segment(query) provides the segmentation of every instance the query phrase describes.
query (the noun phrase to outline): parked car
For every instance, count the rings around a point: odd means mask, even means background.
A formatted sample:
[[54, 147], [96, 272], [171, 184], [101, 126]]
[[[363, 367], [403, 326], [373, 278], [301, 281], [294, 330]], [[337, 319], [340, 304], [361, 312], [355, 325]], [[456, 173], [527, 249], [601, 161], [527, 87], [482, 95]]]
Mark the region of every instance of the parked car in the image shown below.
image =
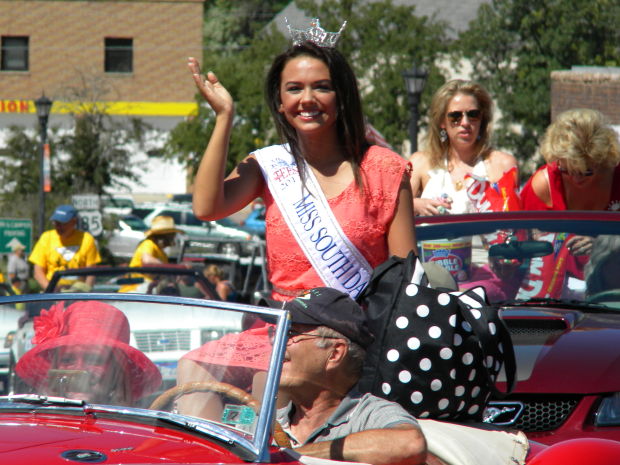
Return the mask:
[[[273, 424], [280, 371], [286, 349], [289, 320], [285, 310], [179, 297], [136, 294], [43, 294], [0, 298], [0, 305], [30, 304], [41, 309], [39, 323], [40, 339], [24, 356], [19, 364], [20, 390], [0, 398], [0, 432], [3, 446], [0, 451], [3, 462], [17, 465], [36, 463], [58, 465], [75, 462], [129, 464], [183, 463], [188, 464], [257, 463], [279, 465], [335, 465], [341, 462], [305, 457], [280, 447], [291, 447]], [[274, 327], [273, 337], [264, 331], [267, 364], [263, 376], [255, 378], [251, 392], [221, 381], [222, 372], [209, 381], [177, 385], [175, 374], [178, 362], [191, 348], [226, 334], [242, 332], [246, 320], [261, 320]], [[588, 458], [596, 457], [598, 463], [610, 464], [609, 454], [617, 450], [616, 443], [570, 441], [549, 447], [532, 442], [525, 465], [558, 465], [589, 463]], [[212, 392], [224, 404], [221, 413], [203, 418], [179, 413], [175, 399], [197, 390]], [[243, 346], [235, 346], [230, 360], [243, 357]], [[80, 365], [75, 362], [82, 353], [93, 354]], [[577, 462], [561, 461], [568, 451]], [[179, 329], [187, 331], [182, 338]]]
[[512, 335], [516, 354], [518, 383], [514, 392], [504, 399], [496, 399], [486, 410], [487, 421], [497, 425], [524, 430], [529, 438], [548, 444], [575, 438], [595, 438], [620, 440], [620, 258], [620, 212], [524, 212], [416, 217], [416, 231], [419, 250], [423, 260], [438, 263], [450, 271], [462, 289], [483, 285], [492, 303], [502, 314]]
[[179, 194], [173, 194], [171, 197], [171, 202], [176, 203], [182, 203], [191, 204], [193, 198], [193, 194], [189, 193], [183, 193]]
[[256, 234], [263, 238], [265, 237], [265, 206], [259, 207], [253, 209], [248, 215], [244, 221], [243, 225], [255, 234]]
[[239, 230], [252, 235], [260, 235], [255, 231], [251, 228], [244, 225], [238, 222], [231, 217], [225, 217], [214, 221], [222, 226]]
[[113, 221], [113, 229], [106, 234], [106, 241], [107, 247], [115, 257], [123, 259], [131, 259], [138, 245], [145, 237], [144, 233], [148, 228], [142, 219], [134, 215], [125, 215], [121, 216], [112, 216], [109, 221]]
[[156, 208], [160, 207], [166, 203], [158, 202], [144, 202], [142, 203], [135, 204], [131, 211], [131, 215], [137, 216], [143, 220], [150, 213]]
[[184, 231], [189, 241], [199, 241], [210, 246], [206, 253], [217, 253], [227, 255], [237, 255], [246, 256], [251, 254], [260, 238], [238, 228], [226, 227], [214, 221], [202, 221], [195, 216], [189, 204], [164, 204], [156, 207], [143, 218], [148, 226], [156, 216], [163, 215], [172, 216], [178, 228]]
[[129, 195], [103, 195], [101, 199], [103, 214], [123, 216], [131, 214], [134, 204], [133, 198]]

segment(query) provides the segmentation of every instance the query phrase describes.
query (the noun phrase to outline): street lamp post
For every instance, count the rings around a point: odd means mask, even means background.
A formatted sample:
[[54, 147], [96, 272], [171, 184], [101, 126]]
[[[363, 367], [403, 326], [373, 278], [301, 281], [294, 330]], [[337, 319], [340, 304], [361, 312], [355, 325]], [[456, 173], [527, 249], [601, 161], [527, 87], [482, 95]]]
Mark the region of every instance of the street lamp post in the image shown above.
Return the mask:
[[39, 120], [40, 138], [41, 143], [40, 154], [40, 175], [39, 208], [39, 234], [43, 233], [45, 229], [45, 196], [46, 188], [45, 183], [47, 139], [47, 128], [49, 116], [53, 102], [43, 94], [41, 97], [35, 100], [35, 104], [37, 115]]
[[402, 75], [404, 79], [408, 97], [408, 101], [411, 112], [411, 119], [409, 123], [409, 136], [411, 147], [411, 153], [417, 152], [417, 143], [420, 97], [425, 85], [428, 74], [426, 70], [420, 67], [417, 67], [415, 62], [410, 69], [402, 72]]

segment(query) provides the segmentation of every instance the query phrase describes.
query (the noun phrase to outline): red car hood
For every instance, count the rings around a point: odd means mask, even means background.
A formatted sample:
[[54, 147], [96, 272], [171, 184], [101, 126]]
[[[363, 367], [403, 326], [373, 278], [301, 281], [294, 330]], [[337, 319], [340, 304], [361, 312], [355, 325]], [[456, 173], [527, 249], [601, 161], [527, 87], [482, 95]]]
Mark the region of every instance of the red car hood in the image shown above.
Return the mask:
[[514, 393], [574, 393], [587, 394], [620, 391], [620, 311], [588, 312], [575, 310], [536, 308], [526, 310], [514, 307], [504, 310], [503, 315], [512, 335], [517, 359], [518, 382]]
[[[5, 413], [0, 410], [0, 463], [16, 465], [38, 463], [53, 464], [100, 463], [219, 463], [240, 464], [244, 463], [239, 457], [216, 442], [178, 430], [111, 419], [102, 419], [92, 415], [81, 416], [34, 412], [30, 413]], [[98, 454], [105, 456], [104, 460], [97, 461]]]

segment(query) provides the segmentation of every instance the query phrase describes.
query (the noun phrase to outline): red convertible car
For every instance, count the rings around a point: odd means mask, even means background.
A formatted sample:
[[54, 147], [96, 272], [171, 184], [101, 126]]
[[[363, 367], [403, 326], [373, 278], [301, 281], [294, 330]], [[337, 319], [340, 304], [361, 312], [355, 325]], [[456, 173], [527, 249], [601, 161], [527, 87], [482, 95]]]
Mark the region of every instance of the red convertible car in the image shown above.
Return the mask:
[[620, 439], [620, 212], [515, 212], [418, 217], [416, 230], [422, 259], [440, 264], [450, 271], [460, 289], [481, 285], [486, 288], [489, 299], [501, 312], [512, 335], [517, 361], [517, 385], [513, 393], [504, 399], [497, 399], [487, 408], [486, 419], [491, 423], [525, 431], [529, 438], [548, 444], [576, 438]]
[[[17, 381], [12, 392], [0, 399], [0, 464], [36, 464], [98, 463], [109, 464], [200, 464], [245, 463], [331, 465], [335, 462], [294, 453], [274, 421], [275, 402], [289, 325], [287, 311], [241, 304], [178, 296], [119, 293], [52, 293], [0, 297], [0, 310], [22, 303], [27, 313], [38, 317], [29, 335], [31, 343], [13, 368]], [[593, 294], [589, 290], [593, 271], [587, 265], [596, 257], [597, 241], [620, 230], [617, 216], [574, 216], [579, 228], [571, 229], [570, 214], [554, 226], [550, 216], [523, 214], [505, 222], [491, 214], [479, 220], [450, 217], [428, 219], [418, 230], [421, 251], [434, 251], [423, 258], [440, 262], [452, 273], [460, 288], [486, 280], [489, 294], [501, 309], [513, 333], [519, 366], [519, 385], [507, 403], [489, 408], [488, 421], [511, 424], [506, 428], [526, 430], [530, 450], [521, 465], [620, 464], [620, 444], [617, 440], [618, 343], [618, 312], [614, 292], [602, 289]], [[258, 319], [274, 327], [275, 331], [255, 332], [253, 342], [264, 346], [264, 375], [231, 384], [231, 375], [245, 355], [243, 345], [227, 344], [228, 350], [219, 354], [222, 369], [201, 380], [183, 381], [187, 353], [214, 340], [234, 341], [233, 335], [252, 326]], [[519, 298], [519, 291], [532, 293], [539, 259], [560, 251], [573, 234], [582, 238], [588, 260], [583, 274], [559, 270], [554, 276], [563, 281], [561, 296]], [[524, 412], [534, 410], [532, 417], [543, 423], [555, 417], [554, 405], [568, 397], [576, 400], [565, 419], [541, 431], [521, 423]], [[186, 410], [189, 395], [208, 392], [217, 407], [199, 417]], [[562, 245], [544, 240], [558, 225], [565, 236]], [[471, 255], [449, 246], [471, 236]], [[459, 461], [429, 463], [455, 465], [478, 463], [473, 456]], [[511, 281], [522, 274], [518, 284]]]

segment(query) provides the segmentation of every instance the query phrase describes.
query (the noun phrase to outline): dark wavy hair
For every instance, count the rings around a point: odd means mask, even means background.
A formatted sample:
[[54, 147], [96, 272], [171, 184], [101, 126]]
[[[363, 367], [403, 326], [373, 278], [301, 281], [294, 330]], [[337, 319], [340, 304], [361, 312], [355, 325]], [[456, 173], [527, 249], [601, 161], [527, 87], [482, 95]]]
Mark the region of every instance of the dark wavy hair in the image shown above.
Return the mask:
[[304, 166], [301, 162], [303, 158], [296, 130], [290, 125], [283, 114], [279, 110], [281, 102], [280, 90], [281, 74], [285, 66], [290, 60], [302, 56], [315, 58], [325, 63], [329, 70], [337, 102], [337, 116], [336, 127], [339, 140], [344, 150], [345, 158], [352, 165], [356, 183], [358, 187], [362, 187], [360, 168], [361, 161], [369, 145], [365, 137], [365, 124], [361, 100], [356, 78], [353, 70], [343, 55], [336, 48], [320, 47], [310, 42], [304, 42], [300, 44], [292, 46], [275, 58], [267, 75], [265, 86], [265, 96], [279, 135], [282, 141], [289, 144], [293, 156], [299, 168], [301, 180], [305, 181]]

